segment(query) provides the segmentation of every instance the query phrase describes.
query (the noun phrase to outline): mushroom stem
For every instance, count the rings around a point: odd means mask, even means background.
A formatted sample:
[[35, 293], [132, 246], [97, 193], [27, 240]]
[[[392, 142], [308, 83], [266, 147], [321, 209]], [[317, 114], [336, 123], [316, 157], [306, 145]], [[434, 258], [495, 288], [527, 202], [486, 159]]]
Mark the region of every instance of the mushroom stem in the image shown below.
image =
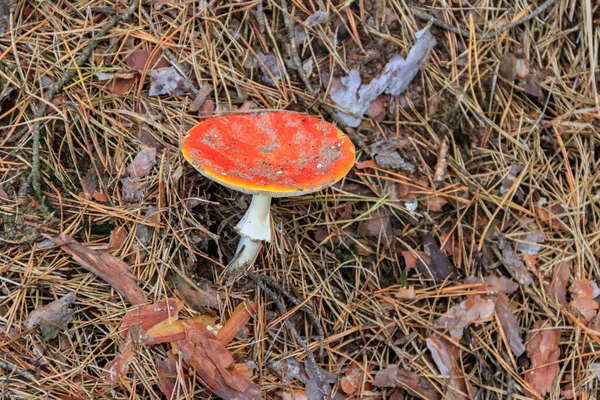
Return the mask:
[[270, 219], [270, 215], [271, 197], [264, 195], [254, 195], [247, 211], [244, 216], [237, 225], [237, 229], [242, 237], [247, 236], [255, 240], [270, 242], [271, 238]]
[[231, 277], [237, 275], [239, 272], [244, 271], [253, 264], [260, 250], [262, 241], [271, 241], [270, 213], [271, 197], [263, 195], [254, 195], [250, 205], [244, 216], [238, 223], [236, 228], [241, 237], [234, 257], [228, 266], [228, 275]]

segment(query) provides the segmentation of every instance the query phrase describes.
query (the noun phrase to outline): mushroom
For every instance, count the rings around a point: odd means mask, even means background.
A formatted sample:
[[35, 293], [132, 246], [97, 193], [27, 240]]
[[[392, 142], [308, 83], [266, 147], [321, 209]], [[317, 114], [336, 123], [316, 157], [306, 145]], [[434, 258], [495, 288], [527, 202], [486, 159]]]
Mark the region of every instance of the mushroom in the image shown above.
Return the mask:
[[351, 140], [333, 125], [317, 118], [298, 113], [283, 111], [271, 111], [220, 116], [207, 119], [191, 129], [182, 144], [182, 152], [185, 158], [204, 176], [227, 187], [253, 196], [249, 208], [235, 228], [241, 237], [235, 255], [228, 267], [229, 277], [249, 268], [254, 262], [260, 250], [262, 241], [271, 242], [270, 204], [273, 197], [297, 196], [318, 191], [342, 179], [353, 166], [355, 159], [355, 150]]

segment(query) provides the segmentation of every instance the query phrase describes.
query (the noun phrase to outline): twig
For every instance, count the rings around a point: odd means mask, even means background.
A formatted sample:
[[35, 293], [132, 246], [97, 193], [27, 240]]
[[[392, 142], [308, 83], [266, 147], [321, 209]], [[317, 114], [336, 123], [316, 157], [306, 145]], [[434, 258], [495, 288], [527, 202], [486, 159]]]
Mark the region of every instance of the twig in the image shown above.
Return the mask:
[[[321, 388], [324, 382], [323, 378], [319, 372], [315, 358], [306, 341], [302, 338], [294, 327], [289, 318], [285, 318], [284, 322], [294, 338], [304, 350], [307, 356], [308, 362], [311, 366], [313, 371], [315, 371], [318, 381], [318, 387]], [[272, 290], [260, 279], [255, 279], [256, 284], [272, 299], [281, 315], [285, 315], [287, 312], [285, 306], [278, 297], [278, 295]]]
[[[269, 285], [276, 290], [279, 294], [283, 296], [296, 306], [300, 305], [302, 302], [297, 298], [286, 290], [274, 279], [270, 277], [250, 272], [246, 272], [248, 276], [255, 281], [259, 280]], [[299, 308], [304, 311], [309, 317], [315, 326], [317, 327], [319, 338], [320, 347], [319, 356], [323, 358], [324, 340], [324, 331], [318, 317], [310, 307], [306, 305], [304, 305]]]
[[[504, 25], [495, 31], [484, 34], [475, 35], [477, 39], [491, 39], [496, 37], [500, 33], [504, 32], [520, 25], [536, 17], [556, 2], [556, 0], [547, 0], [534, 10], [534, 11], [515, 21]], [[448, 24], [435, 17], [432, 15], [419, 10], [414, 10], [413, 13], [416, 17], [422, 20], [429, 21], [434, 25], [441, 28], [452, 32], [461, 35], [466, 38], [470, 37], [470, 32], [466, 30], [462, 30]]]
[[99, 40], [105, 36], [111, 28], [113, 28], [118, 22], [128, 19], [137, 9], [139, 4], [139, 0], [134, 0], [129, 8], [122, 14], [113, 16], [94, 37], [76, 60], [76, 68], [72, 68], [66, 71], [57, 82], [52, 85], [44, 97], [44, 102], [41, 103], [34, 117], [35, 121], [32, 131], [33, 140], [32, 147], [33, 153], [30, 180], [36, 196], [40, 201], [43, 197], [41, 186], [40, 157], [40, 132], [42, 125], [42, 120], [47, 108], [53, 97], [57, 95], [63, 89], [64, 85], [74, 77], [78, 68], [82, 67], [87, 61], [99, 43]]
[[34, 381], [36, 381], [34, 375], [27, 371], [22, 369], [19, 367], [7, 361], [3, 360], [0, 359], [0, 368], [1, 368], [9, 372], [13, 372], [21, 376], [26, 379]]

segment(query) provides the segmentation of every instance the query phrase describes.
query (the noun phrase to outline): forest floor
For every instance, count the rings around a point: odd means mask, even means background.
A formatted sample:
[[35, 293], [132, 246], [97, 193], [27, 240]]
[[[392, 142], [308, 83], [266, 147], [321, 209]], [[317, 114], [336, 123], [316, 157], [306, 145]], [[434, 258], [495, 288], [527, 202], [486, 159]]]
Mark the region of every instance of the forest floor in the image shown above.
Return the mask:
[[[600, 4], [593, 1], [528, 1], [272, 0], [227, 1], [147, 0], [137, 3], [95, 0], [5, 1], [0, 1], [0, 397], [8, 399], [113, 399], [208, 398], [212, 394], [247, 399], [257, 389], [264, 398], [467, 399], [600, 399], [600, 132]], [[228, 284], [223, 275], [239, 241], [235, 228], [251, 199], [202, 177], [182, 156], [180, 146], [189, 128], [211, 116], [246, 111], [283, 109], [310, 114], [336, 124], [356, 144], [356, 165], [342, 181], [322, 192], [272, 201], [273, 241], [264, 245], [252, 271], [279, 282], [278, 302], [254, 280], [243, 278]], [[167, 332], [178, 337], [150, 346], [151, 326], [169, 316]], [[215, 339], [201, 327], [218, 328], [229, 320], [236, 321]], [[129, 329], [130, 316], [143, 320], [141, 329]], [[405, 90], [390, 88], [403, 77], [410, 81]], [[138, 311], [140, 303], [170, 306]], [[284, 291], [305, 303], [285, 298]]]

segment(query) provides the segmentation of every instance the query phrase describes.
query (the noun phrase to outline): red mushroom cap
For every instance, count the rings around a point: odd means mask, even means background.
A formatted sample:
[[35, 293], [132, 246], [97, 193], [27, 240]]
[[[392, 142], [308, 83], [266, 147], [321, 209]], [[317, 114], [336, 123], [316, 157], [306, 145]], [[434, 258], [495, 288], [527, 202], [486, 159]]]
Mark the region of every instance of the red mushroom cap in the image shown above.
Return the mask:
[[320, 190], [336, 182], [345, 176], [352, 167], [355, 160], [355, 149], [349, 138], [333, 125], [317, 118], [297, 113], [280, 111], [234, 114], [207, 119], [190, 130], [182, 145], [182, 154], [203, 175], [232, 189], [251, 194], [262, 194], [274, 197], [293, 196]]

